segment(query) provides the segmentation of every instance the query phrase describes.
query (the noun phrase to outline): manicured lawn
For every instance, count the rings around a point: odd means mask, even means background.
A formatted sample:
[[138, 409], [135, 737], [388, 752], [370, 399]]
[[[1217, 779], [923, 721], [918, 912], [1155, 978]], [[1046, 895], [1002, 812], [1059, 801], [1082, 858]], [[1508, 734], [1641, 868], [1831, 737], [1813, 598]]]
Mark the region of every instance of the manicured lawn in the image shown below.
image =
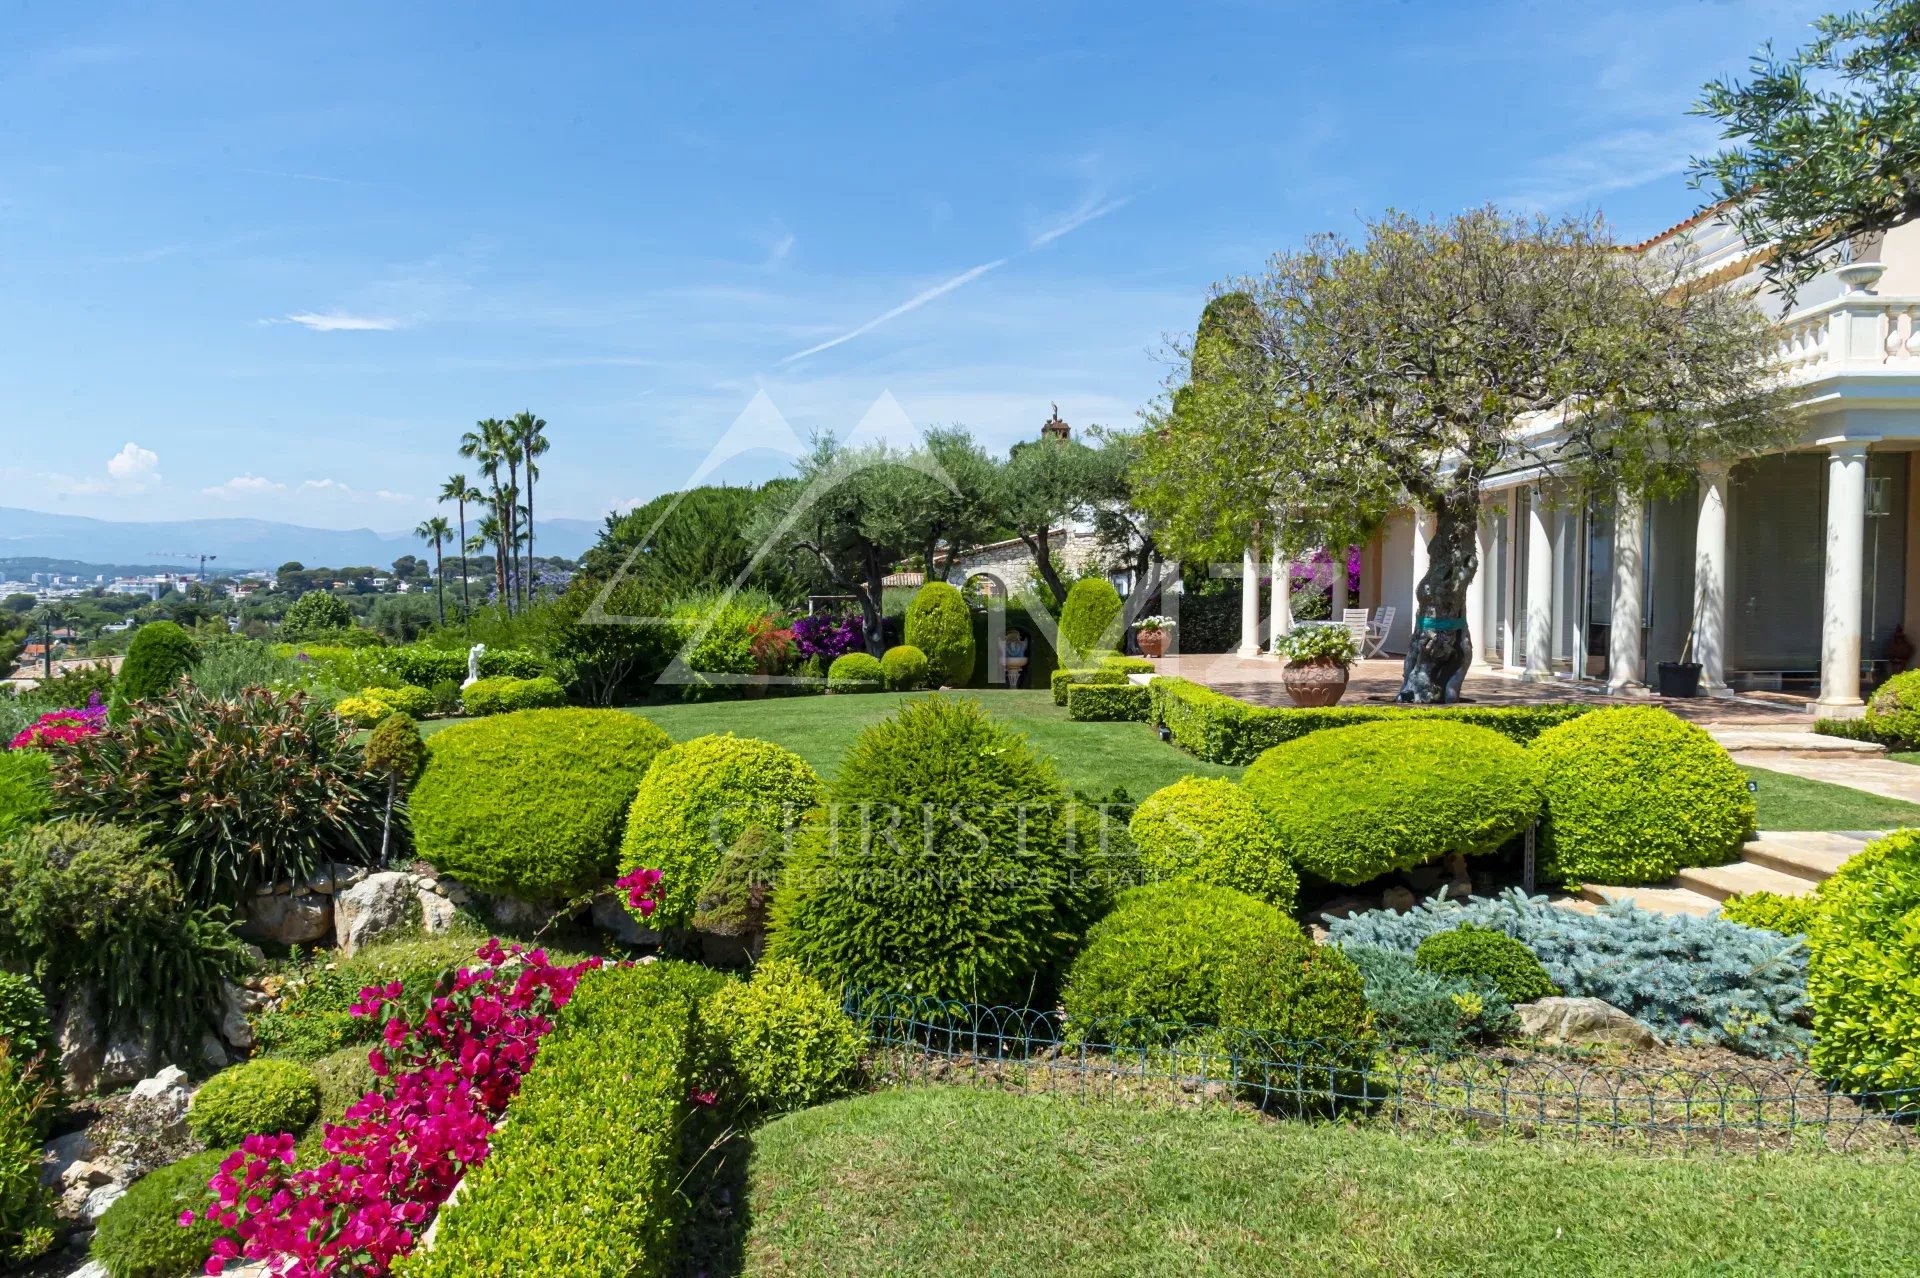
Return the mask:
[[745, 1274], [1144, 1275], [1507, 1275], [1540, 1278], [1579, 1275], [1869, 1275], [1920, 1271], [1920, 1218], [1906, 1208], [1920, 1191], [1920, 1162], [1847, 1156], [1645, 1155], [1535, 1143], [1446, 1141], [1350, 1127], [1267, 1122], [1223, 1109], [1190, 1110], [926, 1086], [882, 1093], [792, 1115], [755, 1133], [746, 1186]]
[[1762, 830], [1784, 831], [1805, 830], [1877, 830], [1920, 825], [1920, 805], [1882, 797], [1847, 787], [1749, 766], [1745, 771], [1759, 786], [1755, 796], [1758, 812], [1758, 827]]
[[[1119, 784], [1136, 800], [1186, 775], [1237, 777], [1243, 769], [1199, 761], [1161, 740], [1143, 723], [1091, 723], [1071, 721], [1046, 690], [1000, 690], [961, 694], [977, 696], [991, 715], [1027, 736], [1037, 751], [1052, 757], [1068, 786], [1103, 796]], [[772, 741], [795, 751], [825, 776], [832, 777], [845, 750], [861, 729], [890, 715], [906, 697], [894, 694], [791, 697], [643, 706], [631, 710], [653, 720], [678, 741], [720, 731]], [[421, 725], [425, 735], [456, 721], [442, 720]]]

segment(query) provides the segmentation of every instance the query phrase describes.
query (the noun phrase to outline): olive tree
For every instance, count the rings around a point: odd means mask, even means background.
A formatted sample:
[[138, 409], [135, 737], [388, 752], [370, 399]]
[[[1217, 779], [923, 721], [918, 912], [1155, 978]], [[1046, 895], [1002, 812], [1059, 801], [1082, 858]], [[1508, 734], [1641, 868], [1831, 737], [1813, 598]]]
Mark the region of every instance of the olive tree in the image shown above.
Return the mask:
[[[1233, 285], [1253, 301], [1222, 317], [1237, 376], [1202, 384], [1202, 397], [1219, 399], [1256, 425], [1257, 444], [1222, 440], [1217, 448], [1249, 452], [1270, 510], [1307, 509], [1343, 485], [1351, 490], [1341, 520], [1388, 500], [1412, 503], [1434, 516], [1427, 572], [1416, 586], [1416, 617], [1400, 700], [1437, 702], [1472, 658], [1464, 618], [1467, 587], [1476, 573], [1481, 485], [1493, 474], [1542, 465], [1593, 492], [1663, 495], [1691, 482], [1701, 462], [1761, 452], [1798, 434], [1784, 389], [1771, 369], [1776, 336], [1747, 293], [1691, 278], [1681, 255], [1624, 252], [1597, 218], [1527, 219], [1486, 207], [1438, 221], [1392, 213], [1367, 225], [1359, 244], [1329, 234], [1273, 259], [1261, 276]], [[1215, 483], [1211, 474], [1192, 474], [1190, 483]]]

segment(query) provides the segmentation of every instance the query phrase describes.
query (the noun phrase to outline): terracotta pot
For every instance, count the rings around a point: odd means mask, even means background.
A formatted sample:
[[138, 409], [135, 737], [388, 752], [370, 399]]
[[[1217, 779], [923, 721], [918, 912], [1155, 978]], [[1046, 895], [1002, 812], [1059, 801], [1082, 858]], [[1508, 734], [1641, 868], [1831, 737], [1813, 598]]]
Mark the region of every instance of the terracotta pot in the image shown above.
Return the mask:
[[1148, 658], [1158, 659], [1164, 656], [1167, 643], [1167, 633], [1163, 630], [1138, 630], [1136, 636], [1141, 653]]
[[1281, 670], [1282, 681], [1291, 700], [1298, 707], [1325, 707], [1337, 704], [1344, 694], [1348, 681], [1348, 669], [1330, 658], [1321, 658], [1305, 663], [1289, 663]]

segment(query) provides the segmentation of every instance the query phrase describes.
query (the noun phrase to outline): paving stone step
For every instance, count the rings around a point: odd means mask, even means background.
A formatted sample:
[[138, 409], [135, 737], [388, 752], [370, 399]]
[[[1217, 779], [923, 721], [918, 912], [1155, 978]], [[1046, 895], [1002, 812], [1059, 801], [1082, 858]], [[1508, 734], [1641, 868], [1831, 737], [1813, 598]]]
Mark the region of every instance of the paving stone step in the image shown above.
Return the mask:
[[1817, 884], [1832, 875], [1874, 836], [1864, 833], [1812, 832], [1762, 833], [1742, 848], [1742, 860], [1768, 869], [1806, 879]]
[[1651, 912], [1710, 916], [1718, 911], [1720, 900], [1688, 889], [1665, 886], [1630, 886], [1582, 885], [1581, 898], [1600, 905], [1621, 901]]
[[1722, 866], [1681, 869], [1672, 882], [1674, 886], [1684, 888], [1719, 901], [1740, 893], [1766, 891], [1788, 896], [1809, 895], [1818, 884], [1813, 880], [1744, 861]]

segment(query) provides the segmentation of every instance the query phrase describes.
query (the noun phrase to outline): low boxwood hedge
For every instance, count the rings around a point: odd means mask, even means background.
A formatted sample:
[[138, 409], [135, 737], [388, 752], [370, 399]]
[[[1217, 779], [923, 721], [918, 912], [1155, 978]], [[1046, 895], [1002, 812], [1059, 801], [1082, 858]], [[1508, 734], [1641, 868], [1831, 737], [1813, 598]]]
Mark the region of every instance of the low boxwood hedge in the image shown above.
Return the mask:
[[416, 852], [431, 865], [480, 891], [536, 900], [560, 900], [590, 888], [613, 871], [628, 807], [654, 757], [672, 744], [666, 733], [651, 721], [616, 710], [544, 709], [507, 714], [455, 726], [435, 735], [429, 743], [429, 762], [410, 796], [409, 807]]
[[1146, 721], [1149, 708], [1149, 691], [1147, 685], [1128, 683], [1118, 684], [1073, 683], [1068, 685], [1066, 704], [1070, 719], [1084, 721]]
[[837, 997], [791, 962], [773, 959], [760, 963], [749, 981], [729, 983], [707, 999], [702, 1020], [718, 1047], [733, 1105], [749, 1112], [778, 1112], [803, 1108], [830, 1100], [851, 1090], [859, 1075], [864, 1039]]
[[1662, 882], [1684, 867], [1722, 864], [1736, 858], [1742, 843], [1754, 833], [1756, 812], [1745, 773], [1707, 732], [1660, 707], [1604, 708], [1542, 734], [1531, 746], [1545, 802], [1540, 851], [1542, 872], [1552, 879], [1617, 884]]
[[1536, 822], [1542, 806], [1533, 763], [1524, 749], [1487, 728], [1443, 720], [1408, 718], [1374, 722], [1313, 734], [1267, 750], [1244, 773], [1243, 784], [1268, 821], [1283, 851], [1294, 866], [1332, 882], [1353, 885], [1457, 853], [1473, 855], [1493, 852]]
[[1909, 746], [1920, 742], [1920, 669], [1896, 674], [1876, 689], [1868, 700], [1862, 722], [1868, 738], [1897, 746]]
[[1173, 741], [1195, 756], [1215, 763], [1248, 764], [1264, 751], [1321, 730], [1374, 722], [1419, 719], [1439, 719], [1484, 727], [1522, 745], [1549, 729], [1589, 713], [1593, 707], [1575, 704], [1552, 704], [1533, 706], [1358, 706], [1311, 708], [1255, 706], [1181, 677], [1161, 676], [1150, 683], [1150, 723], [1168, 729]]
[[1429, 936], [1416, 948], [1415, 959], [1420, 966], [1439, 975], [1492, 985], [1510, 1005], [1518, 1005], [1560, 993], [1535, 955], [1521, 941], [1495, 930], [1463, 923], [1461, 927]]
[[216, 1240], [225, 1232], [216, 1224], [199, 1220], [184, 1229], [179, 1222], [183, 1212], [205, 1208], [211, 1196], [207, 1184], [219, 1171], [227, 1150], [213, 1149], [165, 1166], [137, 1180], [102, 1216], [90, 1244], [90, 1257], [105, 1269], [110, 1278], [178, 1278], [202, 1272]]
[[555, 679], [546, 675], [524, 679], [501, 676], [481, 679], [463, 688], [461, 698], [463, 710], [470, 716], [485, 716], [524, 710], [559, 707], [566, 704], [565, 691]]
[[611, 1278], [615, 1275], [649, 1278], [669, 1272], [680, 1196], [682, 1127], [697, 1078], [696, 999], [652, 966], [606, 968], [588, 973], [556, 1019], [483, 1164], [469, 1172], [458, 1198], [440, 1212], [435, 1245], [405, 1258], [394, 1267], [395, 1278]]
[[209, 1146], [236, 1146], [247, 1136], [259, 1134], [300, 1133], [317, 1117], [321, 1098], [318, 1080], [308, 1067], [293, 1061], [264, 1058], [229, 1067], [207, 1082], [193, 1097], [187, 1121], [196, 1139]]
[[1126, 671], [1107, 667], [1057, 668], [1050, 677], [1050, 684], [1054, 705], [1067, 706], [1067, 690], [1071, 685], [1096, 685], [1115, 686], [1129, 684]]

